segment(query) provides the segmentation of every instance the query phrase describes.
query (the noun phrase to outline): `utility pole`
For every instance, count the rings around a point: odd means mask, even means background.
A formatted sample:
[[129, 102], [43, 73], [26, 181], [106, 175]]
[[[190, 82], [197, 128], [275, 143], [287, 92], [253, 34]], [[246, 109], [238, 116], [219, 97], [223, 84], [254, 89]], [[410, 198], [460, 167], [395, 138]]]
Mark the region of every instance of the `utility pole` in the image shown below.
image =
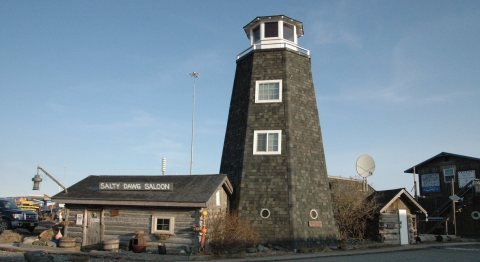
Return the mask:
[[193, 162], [194, 150], [194, 141], [195, 121], [195, 88], [196, 80], [199, 76], [199, 73], [197, 72], [193, 72], [189, 74], [191, 76], [193, 81], [192, 100], [192, 121], [191, 140], [191, 145], [190, 164], [189, 175], [192, 175]]
[[456, 216], [456, 206], [455, 204], [457, 196], [456, 198], [455, 194], [454, 191], [455, 175], [452, 178], [451, 184], [452, 186], [452, 202], [453, 216], [454, 234], [456, 237], [457, 233]]
[[417, 185], [416, 178], [416, 171], [414, 166], [413, 168], [413, 177], [414, 185], [413, 183], [414, 187], [414, 197], [417, 201], [418, 199]]

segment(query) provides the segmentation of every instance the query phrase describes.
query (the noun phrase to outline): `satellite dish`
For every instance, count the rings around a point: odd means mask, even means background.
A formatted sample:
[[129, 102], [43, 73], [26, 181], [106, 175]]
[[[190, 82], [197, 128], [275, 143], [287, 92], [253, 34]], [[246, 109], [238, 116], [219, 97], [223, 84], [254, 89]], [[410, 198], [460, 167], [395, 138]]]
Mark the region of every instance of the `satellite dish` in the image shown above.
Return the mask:
[[368, 155], [364, 154], [364, 155], [359, 156], [356, 162], [356, 170], [359, 176], [366, 178], [372, 175], [375, 169], [375, 163], [372, 157]]

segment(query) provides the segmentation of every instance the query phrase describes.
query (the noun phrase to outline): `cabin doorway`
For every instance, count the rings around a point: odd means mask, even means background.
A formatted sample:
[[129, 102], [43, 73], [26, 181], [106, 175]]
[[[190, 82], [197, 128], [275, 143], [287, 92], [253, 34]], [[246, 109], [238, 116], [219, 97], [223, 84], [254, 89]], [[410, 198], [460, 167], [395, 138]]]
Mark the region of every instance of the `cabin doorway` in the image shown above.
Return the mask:
[[86, 235], [84, 248], [89, 249], [93, 249], [98, 248], [101, 244], [101, 210], [87, 210], [87, 218], [86, 225], [87, 225], [85, 229], [86, 231]]
[[409, 235], [408, 224], [407, 211], [404, 209], [399, 209], [398, 212], [399, 216], [399, 220], [400, 238], [400, 243], [401, 245], [405, 245], [409, 244]]

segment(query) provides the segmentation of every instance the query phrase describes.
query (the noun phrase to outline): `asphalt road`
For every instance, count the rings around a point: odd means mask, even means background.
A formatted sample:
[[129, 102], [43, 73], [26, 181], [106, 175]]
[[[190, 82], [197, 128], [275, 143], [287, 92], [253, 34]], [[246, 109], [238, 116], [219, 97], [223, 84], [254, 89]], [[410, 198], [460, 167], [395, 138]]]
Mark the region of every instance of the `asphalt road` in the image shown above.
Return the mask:
[[16, 262], [25, 261], [24, 257], [23, 252], [9, 252], [0, 250], [0, 261], [11, 262]]
[[[317, 257], [315, 254], [304, 256], [302, 254], [270, 257], [253, 257], [241, 259], [219, 259], [218, 262], [260, 261], [302, 261], [309, 262], [313, 261], [328, 262], [352, 261], [355, 262], [406, 262], [410, 261], [433, 262], [451, 262], [476, 261], [480, 262], [480, 242], [471, 242], [469, 243], [452, 243], [445, 245], [432, 245], [429, 247], [406, 248], [396, 247], [388, 249], [366, 250], [364, 252], [361, 250], [355, 251], [349, 255], [340, 252], [327, 254], [321, 252]], [[23, 252], [9, 252], [0, 250], [0, 261], [6, 261], [19, 262], [24, 260]], [[90, 257], [91, 262], [99, 262], [112, 261], [105, 257], [96, 257]], [[70, 261], [67, 256], [60, 254], [55, 254], [55, 261]], [[168, 261], [181, 260], [187, 257], [174, 257], [177, 259], [170, 259], [163, 257], [156, 257], [155, 260]], [[129, 257], [123, 257], [123, 261], [130, 261]], [[211, 258], [207, 260], [216, 261]]]
[[420, 261], [425, 262], [461, 262], [466, 261], [473, 262], [480, 261], [480, 242], [479, 244], [438, 247], [434, 247], [425, 249], [411, 250], [406, 250], [382, 253], [362, 254], [347, 256], [324, 257], [304, 259], [294, 259], [294, 261], [302, 261], [309, 262], [313, 261], [330, 262], [350, 261], [355, 262], [379, 262], [383, 261], [394, 262]]

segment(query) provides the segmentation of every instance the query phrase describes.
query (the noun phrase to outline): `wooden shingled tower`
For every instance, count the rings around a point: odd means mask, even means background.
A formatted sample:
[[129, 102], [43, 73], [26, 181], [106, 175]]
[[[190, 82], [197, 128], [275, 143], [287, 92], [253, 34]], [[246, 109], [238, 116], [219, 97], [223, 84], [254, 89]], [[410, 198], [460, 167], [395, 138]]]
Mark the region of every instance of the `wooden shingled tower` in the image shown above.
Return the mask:
[[244, 29], [250, 41], [250, 47], [238, 56], [220, 170], [221, 173], [227, 174], [234, 187], [234, 192], [231, 208], [237, 211], [240, 217], [248, 220], [260, 235], [263, 242], [280, 244], [294, 248], [324, 243], [335, 239], [337, 231], [333, 215], [319, 119], [311, 70], [310, 51], [298, 45], [298, 38], [303, 35], [303, 23], [283, 15], [258, 17], [246, 25]]

